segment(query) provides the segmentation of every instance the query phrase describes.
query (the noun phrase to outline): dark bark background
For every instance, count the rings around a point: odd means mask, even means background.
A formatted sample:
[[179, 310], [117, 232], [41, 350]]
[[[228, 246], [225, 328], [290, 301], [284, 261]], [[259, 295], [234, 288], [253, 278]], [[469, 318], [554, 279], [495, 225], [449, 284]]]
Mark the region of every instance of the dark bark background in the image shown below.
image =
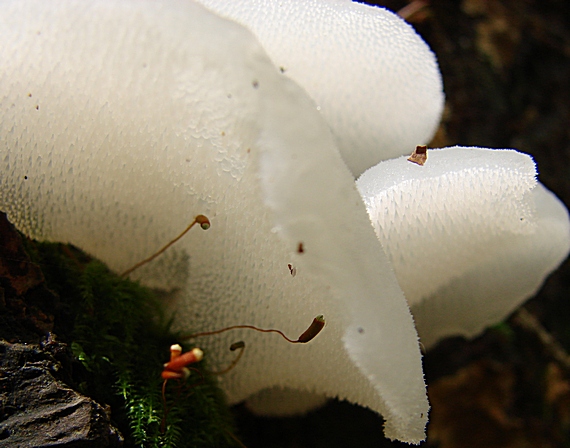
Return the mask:
[[[442, 123], [431, 146], [438, 147], [457, 145], [517, 149], [532, 155], [538, 164], [539, 180], [570, 207], [570, 3], [566, 0], [442, 0], [422, 1], [386, 0], [366, 2], [398, 11], [410, 4], [423, 7], [407, 18], [437, 55], [444, 82], [446, 106]], [[541, 343], [536, 332], [521, 327], [514, 317], [504, 324], [489, 330], [474, 341], [455, 338], [444, 341], [424, 358], [431, 406], [427, 447], [460, 448], [570, 447], [570, 367], [550, 355], [551, 346]], [[255, 418], [240, 408], [237, 413], [242, 439], [248, 447], [393, 447], [406, 445], [387, 441], [383, 436], [381, 418], [366, 410], [345, 403], [331, 402], [326, 407], [303, 418], [281, 419]], [[524, 306], [562, 346], [567, 354], [570, 349], [570, 264], [568, 260], [546, 283], [538, 295]]]

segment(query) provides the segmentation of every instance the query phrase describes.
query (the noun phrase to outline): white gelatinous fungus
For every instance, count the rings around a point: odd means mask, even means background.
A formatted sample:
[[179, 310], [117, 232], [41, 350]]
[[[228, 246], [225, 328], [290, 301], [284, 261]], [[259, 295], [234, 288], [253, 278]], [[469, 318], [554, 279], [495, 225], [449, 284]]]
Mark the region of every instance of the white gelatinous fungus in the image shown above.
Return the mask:
[[[1, 157], [0, 207], [20, 229], [32, 237], [73, 243], [102, 260], [119, 273], [150, 255], [184, 229], [197, 213], [206, 215], [212, 223], [208, 232], [191, 232], [156, 260], [132, 274], [152, 286], [181, 288], [180, 298], [175, 306], [178, 327], [202, 331], [238, 324], [277, 328], [296, 336], [315, 315], [324, 313], [328, 327], [309, 345], [290, 345], [274, 334], [226, 333], [199, 341], [211, 363], [225, 366], [231, 358], [230, 344], [243, 338], [248, 346], [238, 366], [220, 380], [232, 404], [266, 388], [282, 387], [343, 398], [369, 407], [386, 417], [386, 436], [414, 443], [423, 439], [428, 410], [416, 331], [407, 305], [389, 263], [376, 238], [352, 176], [337, 151], [334, 138], [312, 99], [272, 63], [253, 35], [239, 24], [220, 18], [192, 1], [100, 0], [13, 0], [0, 3], [0, 109]], [[397, 34], [391, 42], [409, 41], [413, 51], [421, 51], [397, 21], [386, 20], [386, 25]], [[293, 278], [287, 265], [293, 264], [298, 272]], [[406, 70], [417, 71], [411, 61]]]
[[203, 4], [220, 14], [245, 25], [254, 33], [277, 66], [283, 68], [284, 74], [299, 83], [315, 101], [333, 132], [343, 158], [355, 176], [381, 161], [406, 154], [418, 144], [428, 143], [436, 129], [443, 109], [444, 100], [441, 77], [434, 54], [408, 23], [388, 10], [347, 0], [198, 0]]
[[405, 157], [383, 162], [365, 172], [357, 181], [377, 235], [385, 249], [412, 310], [421, 341], [428, 347], [444, 336], [456, 334], [473, 336], [490, 324], [500, 321], [526, 299], [535, 294], [547, 275], [565, 259], [570, 247], [570, 227], [567, 209], [559, 200], [536, 181], [535, 164], [529, 156], [512, 150], [498, 150], [456, 147], [429, 151], [429, 162], [422, 166], [409, 163]]

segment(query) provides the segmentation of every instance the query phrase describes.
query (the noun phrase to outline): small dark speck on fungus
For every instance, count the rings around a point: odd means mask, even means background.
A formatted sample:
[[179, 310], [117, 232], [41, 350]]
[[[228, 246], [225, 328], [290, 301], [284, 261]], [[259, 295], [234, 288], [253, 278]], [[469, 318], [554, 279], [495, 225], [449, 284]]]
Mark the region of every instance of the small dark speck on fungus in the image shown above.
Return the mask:
[[288, 266], [290, 273], [292, 277], [296, 277], [295, 276], [297, 272], [296, 268], [291, 264], [288, 264]]
[[302, 242], [299, 242], [298, 245], [297, 249], [297, 253], [301, 254], [305, 252], [304, 246]]

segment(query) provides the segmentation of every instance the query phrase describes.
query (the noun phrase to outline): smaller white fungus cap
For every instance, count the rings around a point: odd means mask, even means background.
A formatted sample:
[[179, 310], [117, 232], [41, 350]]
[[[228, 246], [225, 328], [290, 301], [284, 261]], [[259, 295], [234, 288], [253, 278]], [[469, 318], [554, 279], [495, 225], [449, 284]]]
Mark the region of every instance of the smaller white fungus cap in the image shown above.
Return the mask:
[[489, 325], [502, 319], [537, 291], [547, 275], [565, 259], [570, 248], [570, 227], [567, 209], [557, 198], [536, 181], [535, 164], [529, 156], [512, 150], [497, 150], [455, 147], [428, 151], [428, 159], [424, 166], [411, 163], [404, 157], [380, 163], [363, 174], [357, 183], [377, 235], [386, 251], [411, 308], [421, 340], [428, 347], [444, 336], [458, 334], [473, 336]]
[[343, 158], [355, 177], [378, 162], [408, 153], [410, 147], [430, 141], [438, 125], [444, 102], [441, 77], [435, 57], [426, 44], [404, 20], [388, 10], [345, 0], [198, 0], [204, 5], [223, 16], [233, 19], [249, 28], [257, 37], [275, 64], [306, 90], [316, 103], [331, 129]]

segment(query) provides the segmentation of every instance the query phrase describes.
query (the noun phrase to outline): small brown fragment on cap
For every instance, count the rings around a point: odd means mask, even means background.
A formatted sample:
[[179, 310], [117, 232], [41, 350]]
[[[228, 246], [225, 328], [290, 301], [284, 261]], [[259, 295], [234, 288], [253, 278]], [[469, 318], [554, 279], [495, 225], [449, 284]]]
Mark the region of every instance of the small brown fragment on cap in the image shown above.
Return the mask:
[[427, 159], [427, 146], [423, 145], [418, 145], [414, 151], [411, 155], [407, 160], [422, 166], [426, 163]]

